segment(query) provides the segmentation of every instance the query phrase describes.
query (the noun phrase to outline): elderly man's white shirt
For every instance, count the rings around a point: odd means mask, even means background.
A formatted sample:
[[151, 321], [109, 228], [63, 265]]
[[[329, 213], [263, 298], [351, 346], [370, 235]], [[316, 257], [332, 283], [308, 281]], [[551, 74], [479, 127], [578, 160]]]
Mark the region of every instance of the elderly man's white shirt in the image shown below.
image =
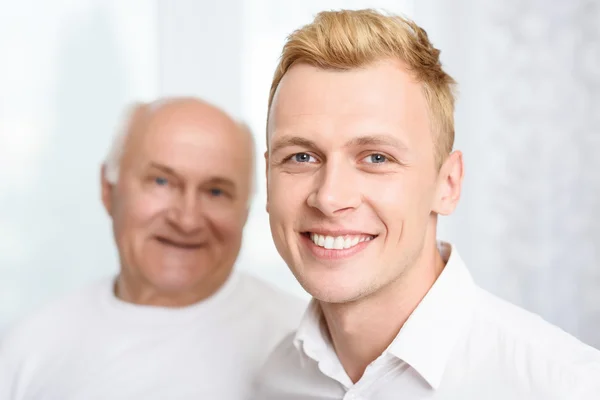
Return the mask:
[[237, 400], [247, 398], [257, 374], [269, 353], [284, 336], [295, 329], [306, 306], [304, 302], [292, 297], [253, 277], [235, 271], [222, 288], [208, 299], [191, 306], [177, 309], [134, 305], [118, 300], [113, 293], [113, 279], [107, 279], [83, 289], [41, 310], [18, 325], [0, 342], [0, 400], [129, 400], [204, 399]]
[[476, 286], [456, 250], [452, 248], [446, 266], [432, 288], [411, 315], [395, 339], [382, 355], [369, 365], [361, 379], [353, 385], [340, 363], [332, 346], [323, 331], [322, 316], [318, 303], [313, 301], [308, 308], [297, 332], [286, 337], [269, 358], [261, 373], [254, 400], [355, 399], [389, 400], [393, 399], [494, 400], [542, 399], [589, 400], [600, 399], [600, 353], [538, 317], [498, 298]]

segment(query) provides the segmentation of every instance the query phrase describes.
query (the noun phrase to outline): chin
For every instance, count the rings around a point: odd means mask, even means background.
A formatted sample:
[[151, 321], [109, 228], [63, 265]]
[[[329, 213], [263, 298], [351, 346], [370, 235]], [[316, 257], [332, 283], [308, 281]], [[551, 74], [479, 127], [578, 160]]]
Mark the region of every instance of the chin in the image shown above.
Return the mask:
[[181, 293], [186, 292], [192, 289], [195, 285], [196, 281], [189, 278], [184, 277], [180, 277], [168, 275], [169, 276], [160, 276], [154, 277], [153, 281], [153, 285], [161, 291], [167, 293]]
[[296, 274], [297, 279], [303, 288], [313, 297], [321, 302], [339, 304], [352, 302], [360, 299], [366, 296], [372, 292], [372, 286], [366, 283], [370, 280], [366, 277], [356, 277], [356, 275], [347, 276], [347, 274], [342, 275], [338, 273], [316, 273], [314, 274], [304, 274], [303, 276]]
[[165, 292], [184, 292], [196, 286], [198, 282], [202, 280], [206, 274], [206, 271], [200, 271], [193, 268], [186, 268], [185, 266], [177, 267], [172, 265], [168, 267], [159, 267], [154, 270], [149, 278], [154, 286]]

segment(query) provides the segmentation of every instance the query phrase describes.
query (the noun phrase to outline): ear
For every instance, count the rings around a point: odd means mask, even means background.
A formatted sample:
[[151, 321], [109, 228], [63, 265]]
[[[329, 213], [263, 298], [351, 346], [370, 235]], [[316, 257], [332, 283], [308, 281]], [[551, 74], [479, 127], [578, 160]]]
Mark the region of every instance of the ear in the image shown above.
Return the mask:
[[264, 154], [265, 162], [265, 168], [266, 188], [266, 212], [269, 213], [269, 150], [267, 149]]
[[107, 180], [106, 173], [106, 166], [102, 164], [101, 171], [101, 196], [104, 207], [109, 216], [113, 217], [113, 199], [114, 185]]
[[464, 173], [463, 157], [461, 151], [455, 151], [450, 154], [445, 161], [439, 171], [435, 198], [432, 211], [440, 215], [450, 215], [455, 209], [460, 198]]

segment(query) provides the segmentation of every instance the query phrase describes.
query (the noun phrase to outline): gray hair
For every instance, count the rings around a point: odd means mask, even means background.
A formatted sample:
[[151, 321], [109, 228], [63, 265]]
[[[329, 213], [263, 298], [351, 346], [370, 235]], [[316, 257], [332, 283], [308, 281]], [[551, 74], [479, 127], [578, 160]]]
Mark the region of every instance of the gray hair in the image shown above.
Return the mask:
[[[156, 110], [165, 104], [176, 99], [160, 99], [150, 103], [135, 103], [128, 108], [123, 119], [125, 121], [116, 132], [114, 136], [103, 164], [105, 171], [105, 179], [112, 185], [118, 184], [121, 163], [128, 137], [132, 130], [134, 124], [142, 112], [151, 112]], [[256, 168], [256, 146], [253, 132], [247, 123], [240, 121], [236, 121], [236, 124], [243, 133], [247, 135], [251, 154], [250, 187], [247, 207], [250, 208], [255, 194], [257, 185]]]
[[116, 134], [114, 136], [107, 155], [104, 160], [105, 176], [108, 182], [113, 185], [117, 184], [119, 178], [120, 166], [124, 151], [126, 142], [133, 125], [136, 116], [144, 107], [144, 103], [136, 103], [128, 108], [124, 118], [123, 117], [124, 122], [117, 130]]

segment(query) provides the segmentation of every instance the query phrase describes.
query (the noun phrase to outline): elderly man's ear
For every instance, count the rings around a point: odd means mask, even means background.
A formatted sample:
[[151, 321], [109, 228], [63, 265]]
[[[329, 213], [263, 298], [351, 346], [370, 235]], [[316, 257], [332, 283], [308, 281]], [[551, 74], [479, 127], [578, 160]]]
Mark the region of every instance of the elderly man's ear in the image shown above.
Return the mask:
[[269, 179], [268, 181], [269, 161], [269, 152], [268, 150], [264, 152], [265, 164], [265, 172], [266, 184], [267, 194], [265, 208], [267, 213], [269, 213], [269, 198], [268, 193], [269, 193], [268, 189]]
[[[120, 149], [113, 148], [110, 152], [124, 153], [127, 140], [134, 130], [138, 129], [141, 123], [147, 115], [149, 108], [149, 104], [142, 102], [134, 102], [127, 110], [124, 124], [121, 131], [121, 138], [117, 138], [116, 143], [112, 144]], [[109, 178], [107, 174], [107, 166], [105, 162], [101, 168], [100, 178], [101, 182], [101, 199], [107, 213], [112, 217], [113, 215], [113, 199], [115, 183], [115, 177]], [[115, 155], [113, 154], [109, 154], [109, 159]]]
[[101, 199], [105, 209], [108, 215], [112, 217], [112, 202], [113, 204], [112, 198], [114, 189], [114, 185], [108, 181], [106, 174], [106, 166], [104, 163], [101, 168], [100, 178], [101, 184]]

